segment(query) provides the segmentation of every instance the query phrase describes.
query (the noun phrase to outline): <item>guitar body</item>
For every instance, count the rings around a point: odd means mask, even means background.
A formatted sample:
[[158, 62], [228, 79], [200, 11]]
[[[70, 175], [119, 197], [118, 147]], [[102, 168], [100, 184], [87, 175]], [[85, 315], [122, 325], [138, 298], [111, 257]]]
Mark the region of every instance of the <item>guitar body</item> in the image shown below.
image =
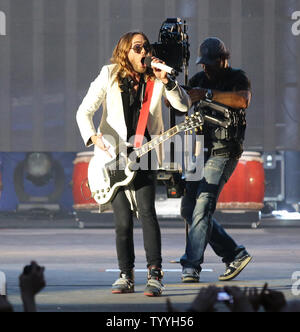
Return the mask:
[[131, 184], [136, 175], [136, 172], [129, 169], [129, 165], [127, 163], [127, 158], [124, 156], [119, 156], [114, 158], [107, 162], [107, 157], [105, 161], [102, 156], [95, 155], [90, 161], [88, 168], [88, 180], [90, 189], [94, 199], [97, 203], [101, 205], [106, 204], [112, 201], [120, 187], [127, 186]]
[[[88, 180], [90, 189], [94, 199], [98, 204], [103, 205], [112, 201], [120, 187], [129, 186], [132, 182], [136, 175], [136, 171], [132, 170], [133, 167], [138, 159], [156, 147], [180, 132], [189, 130], [201, 126], [203, 123], [202, 117], [199, 113], [195, 113], [190, 117], [186, 117], [185, 122], [179, 124], [160, 135], [156, 137], [139, 148], [136, 148], [132, 151], [120, 152], [117, 156], [112, 145], [109, 150], [110, 156], [102, 151], [99, 153], [95, 153], [94, 157], [91, 159], [88, 168]], [[103, 138], [105, 145], [109, 147], [109, 143]]]

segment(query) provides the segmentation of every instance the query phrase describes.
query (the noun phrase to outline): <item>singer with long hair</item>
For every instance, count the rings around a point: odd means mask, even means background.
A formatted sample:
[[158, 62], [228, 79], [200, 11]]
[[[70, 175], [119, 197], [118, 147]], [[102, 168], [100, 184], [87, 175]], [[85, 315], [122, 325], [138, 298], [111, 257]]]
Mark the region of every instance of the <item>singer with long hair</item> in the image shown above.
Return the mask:
[[[163, 130], [162, 109], [162, 98], [166, 97], [174, 108], [186, 113], [191, 105], [190, 98], [175, 80], [170, 79], [165, 71], [155, 68], [147, 68], [145, 61], [146, 56], [151, 56], [151, 48], [149, 40], [144, 33], [136, 31], [124, 34], [120, 39], [113, 52], [110, 65], [103, 66], [99, 75], [91, 85], [77, 112], [77, 122], [84, 142], [87, 147], [95, 144], [95, 154], [102, 155], [109, 155], [117, 148], [116, 143], [132, 142], [136, 144], [136, 138], [142, 134], [138, 130], [138, 125], [142, 112], [140, 113], [147, 88], [150, 92], [151, 100], [145, 129], [142, 135], [146, 141], [151, 140], [151, 136], [161, 134]], [[134, 207], [136, 206], [138, 218], [142, 225], [144, 244], [148, 269], [146, 286], [144, 294], [148, 296], [160, 296], [163, 290], [162, 277], [161, 235], [155, 209], [155, 193], [156, 171], [151, 169], [139, 169], [133, 183], [130, 188], [124, 187], [118, 191], [112, 202], [115, 222], [116, 248], [120, 273], [119, 278], [112, 284], [112, 293], [117, 294], [134, 292], [134, 269], [135, 257], [133, 235], [133, 225]], [[103, 111], [100, 126], [96, 131], [92, 120], [95, 113], [102, 104]], [[152, 57], [152, 63], [163, 63], [159, 59]], [[160, 153], [158, 153], [158, 160], [160, 160]]]

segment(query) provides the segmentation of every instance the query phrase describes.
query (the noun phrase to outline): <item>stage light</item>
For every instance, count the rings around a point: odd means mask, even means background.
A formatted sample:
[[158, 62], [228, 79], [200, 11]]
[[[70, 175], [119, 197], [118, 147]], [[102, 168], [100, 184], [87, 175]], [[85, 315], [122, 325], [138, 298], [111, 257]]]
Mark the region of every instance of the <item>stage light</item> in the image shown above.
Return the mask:
[[[14, 183], [15, 191], [19, 200], [17, 210], [34, 210], [59, 211], [60, 209], [59, 201], [64, 189], [65, 181], [65, 176], [63, 168], [58, 161], [53, 159], [51, 153], [37, 152], [27, 153], [27, 154], [24, 160], [18, 164], [14, 172]], [[33, 185], [29, 186], [28, 181], [25, 187], [25, 180], [29, 180]], [[38, 189], [34, 187], [43, 187]]]
[[276, 167], [276, 153], [264, 153], [263, 156], [264, 168], [267, 169], [275, 169]]
[[43, 153], [39, 153], [35, 152], [27, 155], [27, 157], [25, 161], [25, 166], [26, 178], [38, 186], [43, 186], [48, 183], [52, 175], [51, 172], [52, 162], [51, 157], [49, 154]]

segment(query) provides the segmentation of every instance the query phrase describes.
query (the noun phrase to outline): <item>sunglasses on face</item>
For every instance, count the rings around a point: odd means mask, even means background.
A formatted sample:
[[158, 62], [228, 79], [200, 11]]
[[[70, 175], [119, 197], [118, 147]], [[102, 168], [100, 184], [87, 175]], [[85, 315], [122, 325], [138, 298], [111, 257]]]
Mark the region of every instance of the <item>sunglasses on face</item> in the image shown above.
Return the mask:
[[141, 54], [143, 47], [146, 53], [147, 53], [151, 51], [151, 45], [147, 42], [142, 45], [143, 44], [136, 44], [130, 49], [133, 49], [134, 52], [140, 54], [140, 52]]

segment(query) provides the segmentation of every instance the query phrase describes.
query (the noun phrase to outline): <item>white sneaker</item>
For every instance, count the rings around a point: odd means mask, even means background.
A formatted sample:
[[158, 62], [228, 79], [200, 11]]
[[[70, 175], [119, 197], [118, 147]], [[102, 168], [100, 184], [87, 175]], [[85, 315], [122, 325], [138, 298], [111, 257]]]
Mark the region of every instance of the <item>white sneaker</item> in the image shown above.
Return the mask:
[[112, 293], [114, 294], [133, 293], [134, 293], [134, 274], [132, 270], [130, 273], [120, 273], [120, 278], [116, 280], [114, 284], [112, 286]]
[[6, 292], [6, 277], [4, 273], [0, 271], [0, 294], [1, 296], [5, 296], [7, 295]]

